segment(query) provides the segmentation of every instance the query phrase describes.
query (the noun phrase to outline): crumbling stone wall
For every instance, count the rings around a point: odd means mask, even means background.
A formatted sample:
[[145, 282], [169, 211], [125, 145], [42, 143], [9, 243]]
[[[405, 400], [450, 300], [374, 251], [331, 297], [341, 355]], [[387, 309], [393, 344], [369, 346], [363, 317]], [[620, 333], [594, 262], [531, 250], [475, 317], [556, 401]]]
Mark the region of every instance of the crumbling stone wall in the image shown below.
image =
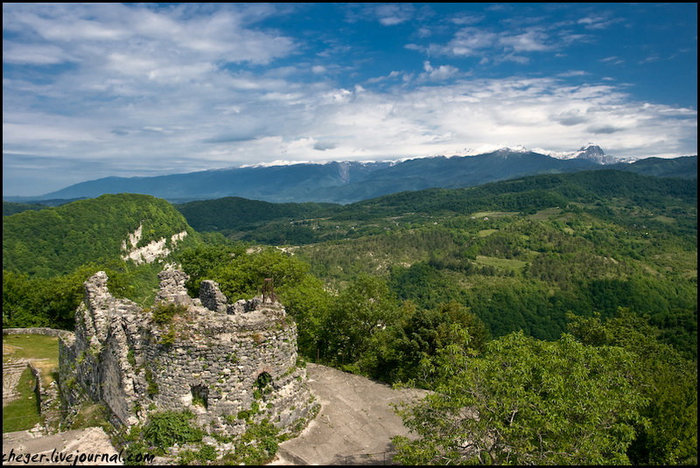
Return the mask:
[[297, 326], [277, 301], [265, 302], [259, 297], [230, 304], [213, 281], [203, 282], [199, 299], [188, 298], [185, 288], [186, 274], [170, 266], [159, 274], [161, 285], [155, 304], [179, 303], [181, 311], [168, 323], [155, 323], [151, 312], [128, 300], [114, 298], [108, 291], [106, 273], [98, 272], [85, 283], [85, 301], [76, 311], [76, 334], [62, 337], [59, 343], [60, 382], [65, 409], [75, 408], [84, 400], [101, 401], [108, 407], [117, 423], [129, 425], [144, 421], [150, 411], [189, 410], [196, 414], [197, 421], [206, 431], [229, 435], [245, 432], [246, 420], [259, 422], [266, 417], [285, 433], [307, 416], [315, 403], [306, 385], [306, 370], [297, 365]]

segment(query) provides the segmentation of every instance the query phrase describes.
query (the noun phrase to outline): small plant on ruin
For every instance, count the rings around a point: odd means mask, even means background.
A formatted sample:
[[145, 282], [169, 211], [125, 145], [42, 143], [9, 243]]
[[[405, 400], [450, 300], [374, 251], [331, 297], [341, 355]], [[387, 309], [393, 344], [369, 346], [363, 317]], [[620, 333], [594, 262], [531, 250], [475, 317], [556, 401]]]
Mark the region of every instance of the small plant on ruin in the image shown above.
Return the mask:
[[153, 321], [161, 325], [171, 323], [173, 318], [176, 314], [180, 314], [186, 312], [187, 308], [185, 306], [172, 303], [160, 303], [155, 305], [151, 310]]
[[192, 424], [193, 414], [189, 412], [180, 412], [166, 411], [164, 412], [151, 414], [148, 422], [144, 427], [142, 433], [144, 441], [156, 447], [165, 454], [165, 449], [176, 444], [181, 444], [201, 442], [204, 434], [202, 430]]
[[173, 345], [175, 341], [176, 335], [175, 329], [174, 328], [172, 324], [169, 328], [168, 332], [163, 335], [160, 341], [160, 344], [165, 345], [163, 346], [169, 347]]
[[223, 458], [222, 463], [230, 464], [262, 465], [270, 462], [277, 452], [280, 439], [278, 436], [279, 430], [265, 418], [260, 424], [251, 424], [243, 435], [236, 441], [234, 452], [228, 454]]
[[207, 444], [202, 444], [201, 448], [197, 451], [189, 450], [184, 450], [179, 453], [178, 465], [188, 465], [193, 464], [196, 462], [206, 463], [208, 461], [213, 461], [216, 459], [217, 455], [216, 449], [212, 446]]
[[246, 422], [250, 422], [250, 419], [255, 415], [259, 413], [259, 405], [257, 401], [255, 401], [251, 404], [251, 408], [248, 410], [243, 410], [238, 412], [237, 417], [239, 419], [245, 420]]
[[265, 341], [262, 335], [258, 333], [254, 333], [252, 336], [252, 338], [256, 345], [260, 345], [261, 344]]
[[152, 372], [150, 368], [146, 368], [145, 373], [145, 377], [147, 384], [147, 392], [148, 396], [152, 398], [158, 394], [159, 389], [157, 384], [154, 379]]
[[136, 362], [133, 350], [130, 349], [127, 354], [127, 360], [132, 367], [132, 368], [136, 366]]

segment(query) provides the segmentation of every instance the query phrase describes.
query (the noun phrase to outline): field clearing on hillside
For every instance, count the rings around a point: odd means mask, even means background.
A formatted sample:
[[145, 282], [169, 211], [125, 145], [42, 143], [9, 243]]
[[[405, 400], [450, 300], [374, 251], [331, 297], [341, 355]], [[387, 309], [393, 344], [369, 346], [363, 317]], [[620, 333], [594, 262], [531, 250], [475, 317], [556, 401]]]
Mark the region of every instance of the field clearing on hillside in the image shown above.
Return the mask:
[[514, 259], [507, 259], [487, 256], [477, 255], [476, 258], [476, 263], [482, 266], [491, 266], [493, 267], [516, 272], [521, 272], [524, 268], [527, 262], [523, 261]]
[[475, 218], [492, 217], [497, 217], [514, 216], [519, 214], [519, 212], [513, 212], [491, 211], [484, 211], [480, 212], [472, 213], [471, 216]]
[[478, 231], [477, 236], [480, 237], [486, 237], [496, 232], [498, 232], [498, 229], [486, 229]]
[[551, 207], [553, 208], [548, 208], [541, 210], [534, 214], [528, 216], [528, 218], [535, 220], [545, 220], [551, 217], [560, 215], [563, 211], [558, 207]]

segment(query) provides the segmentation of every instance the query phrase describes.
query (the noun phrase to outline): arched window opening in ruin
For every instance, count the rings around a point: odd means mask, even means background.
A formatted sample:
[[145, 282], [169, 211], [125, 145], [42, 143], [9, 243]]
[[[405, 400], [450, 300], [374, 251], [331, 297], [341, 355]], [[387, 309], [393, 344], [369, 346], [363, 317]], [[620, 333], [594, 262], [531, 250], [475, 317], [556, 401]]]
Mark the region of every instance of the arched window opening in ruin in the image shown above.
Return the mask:
[[208, 407], [208, 395], [209, 391], [207, 387], [201, 384], [197, 385], [190, 386], [191, 390], [192, 398], [192, 404], [204, 407], [206, 410]]
[[255, 382], [255, 386], [264, 394], [270, 393], [273, 388], [272, 383], [272, 379], [271, 375], [267, 372], [261, 372], [258, 376]]

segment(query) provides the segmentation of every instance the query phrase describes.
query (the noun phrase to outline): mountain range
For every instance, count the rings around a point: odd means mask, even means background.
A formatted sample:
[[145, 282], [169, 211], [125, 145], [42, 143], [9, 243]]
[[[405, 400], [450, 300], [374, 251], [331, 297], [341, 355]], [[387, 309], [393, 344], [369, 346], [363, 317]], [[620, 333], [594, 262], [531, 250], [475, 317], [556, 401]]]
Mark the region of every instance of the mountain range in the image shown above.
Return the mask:
[[590, 144], [573, 153], [556, 157], [522, 149], [503, 148], [493, 152], [471, 156], [442, 156], [412, 159], [396, 162], [333, 162], [322, 164], [305, 163], [277, 166], [256, 166], [202, 171], [189, 173], [146, 177], [109, 177], [79, 183], [39, 197], [4, 197], [8, 201], [44, 200], [90, 198], [110, 193], [135, 193], [151, 195], [177, 203], [234, 196], [271, 202], [315, 202], [350, 203], [396, 192], [434, 188], [458, 188], [529, 175], [573, 172], [603, 168], [612, 168], [665, 177], [696, 177], [697, 156], [670, 159], [648, 158], [631, 163], [608, 155], [597, 145]]

